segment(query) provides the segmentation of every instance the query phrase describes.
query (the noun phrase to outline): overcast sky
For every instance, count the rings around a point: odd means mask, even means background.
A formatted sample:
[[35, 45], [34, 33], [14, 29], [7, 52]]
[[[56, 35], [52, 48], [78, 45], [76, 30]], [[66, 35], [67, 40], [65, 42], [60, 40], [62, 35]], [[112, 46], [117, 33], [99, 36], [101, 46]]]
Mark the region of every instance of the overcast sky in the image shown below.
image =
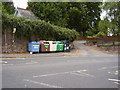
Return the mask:
[[15, 7], [24, 8], [25, 10], [28, 5], [27, 4], [28, 0], [13, 0], [14, 6]]

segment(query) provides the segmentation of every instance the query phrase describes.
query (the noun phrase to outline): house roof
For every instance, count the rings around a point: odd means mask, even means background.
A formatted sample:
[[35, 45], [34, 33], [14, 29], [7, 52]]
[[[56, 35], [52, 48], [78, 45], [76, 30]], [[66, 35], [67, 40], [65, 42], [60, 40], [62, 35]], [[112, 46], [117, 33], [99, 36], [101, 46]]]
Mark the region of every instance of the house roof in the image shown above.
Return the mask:
[[29, 10], [21, 8], [17, 8], [15, 12], [15, 14], [16, 16], [18, 12], [19, 16], [32, 19], [36, 19], [36, 17], [31, 10]]

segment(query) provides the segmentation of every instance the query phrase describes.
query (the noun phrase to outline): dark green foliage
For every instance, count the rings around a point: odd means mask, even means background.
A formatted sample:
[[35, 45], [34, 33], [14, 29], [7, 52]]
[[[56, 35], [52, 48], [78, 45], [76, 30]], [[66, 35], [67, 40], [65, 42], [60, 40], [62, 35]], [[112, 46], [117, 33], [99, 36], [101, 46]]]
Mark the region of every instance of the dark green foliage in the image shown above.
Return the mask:
[[39, 19], [44, 20], [47, 22], [50, 22], [52, 24], [62, 26], [66, 26], [66, 22], [62, 15], [62, 14], [65, 14], [65, 12], [63, 13], [64, 9], [63, 5], [64, 7], [64, 3], [62, 6], [62, 3], [54, 2], [47, 2], [49, 3], [45, 2], [29, 2], [28, 5], [28, 9], [32, 10], [33, 12]]
[[2, 2], [3, 9], [2, 7], [3, 14], [5, 12], [9, 14], [14, 14], [15, 11], [13, 10], [15, 9], [13, 3], [14, 2]]
[[64, 39], [72, 41], [76, 39], [79, 34], [74, 30], [71, 30], [67, 28], [63, 28], [58, 26], [52, 25], [50, 23], [46, 23], [45, 21], [40, 20], [36, 20], [26, 19], [21, 17], [17, 17], [10, 15], [4, 14], [2, 15], [3, 21], [3, 29], [8, 29], [12, 30], [15, 26], [17, 30], [16, 33], [16, 35], [19, 37], [27, 38], [29, 40], [33, 40], [33, 36], [34, 38], [34, 40], [60, 40]]
[[100, 20], [100, 18], [101, 8], [99, 7], [101, 3], [102, 2], [29, 2], [28, 5], [28, 9], [32, 10], [33, 12], [39, 19], [44, 20], [47, 22], [51, 22], [49, 23], [60, 26], [69, 28], [70, 29], [74, 29], [80, 33], [82, 37], [83, 36], [86, 36], [86, 31], [93, 28], [97, 30], [98, 32], [97, 26], [98, 28], [98, 24]]
[[90, 30], [94, 28], [94, 29], [98, 30], [97, 27], [100, 20], [100, 15], [101, 11], [100, 7], [99, 7], [101, 3], [99, 2], [73, 2], [75, 3], [71, 3], [71, 8], [69, 10], [68, 26], [69, 28], [73, 28], [77, 30], [79, 32], [83, 34], [80, 36], [86, 36], [86, 31]]

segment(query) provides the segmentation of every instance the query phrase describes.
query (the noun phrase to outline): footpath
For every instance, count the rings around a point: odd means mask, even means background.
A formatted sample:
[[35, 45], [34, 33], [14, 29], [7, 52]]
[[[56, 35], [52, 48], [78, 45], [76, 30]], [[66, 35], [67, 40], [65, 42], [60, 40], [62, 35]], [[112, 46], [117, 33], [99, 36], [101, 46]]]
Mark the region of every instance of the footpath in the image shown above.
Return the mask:
[[3, 59], [7, 59], [11, 58], [9, 59], [16, 58], [29, 58], [42, 57], [55, 57], [68, 56], [72, 56], [77, 54], [78, 50], [74, 49], [70, 52], [57, 52], [43, 53], [37, 53], [31, 54], [27, 53], [23, 54], [25, 53], [21, 54], [2, 54], [0, 55], [1, 57], [0, 58]]
[[[0, 54], [0, 59], [10, 59], [25, 58], [32, 58], [47, 57], [57, 57], [72, 56], [77, 55], [84, 52], [81, 51], [82, 48], [83, 50], [86, 45], [84, 45], [85, 41], [77, 41], [75, 42], [74, 43], [74, 49], [73, 49], [69, 52], [57, 52], [43, 53], [36, 53], [32, 54], [28, 53], [16, 54]], [[109, 52], [108, 52], [101, 49], [97, 47], [89, 47], [96, 51], [101, 53], [112, 54], [114, 54]], [[81, 44], [82, 46], [83, 47], [80, 46]]]
[[77, 55], [80, 51], [75, 44], [73, 50], [72, 48], [70, 52], [52, 52], [46, 53], [48, 52], [42, 53], [35, 53], [31, 54], [29, 53], [15, 54], [17, 53], [13, 54], [0, 54], [0, 59], [11, 59], [24, 58], [35, 58], [39, 57], [37, 58], [42, 57], [59, 57], [68, 56], [72, 56]]

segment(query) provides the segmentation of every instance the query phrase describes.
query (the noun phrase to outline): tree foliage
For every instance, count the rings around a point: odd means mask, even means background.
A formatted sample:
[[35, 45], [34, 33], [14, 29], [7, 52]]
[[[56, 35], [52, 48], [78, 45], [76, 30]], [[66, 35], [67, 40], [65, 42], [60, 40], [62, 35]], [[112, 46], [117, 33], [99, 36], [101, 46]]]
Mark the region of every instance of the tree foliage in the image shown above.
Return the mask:
[[109, 20], [107, 19], [109, 18], [105, 18], [105, 19], [100, 21], [99, 24], [99, 28], [98, 26], [99, 31], [105, 33], [107, 35], [109, 28], [109, 27], [111, 24]]
[[61, 7], [60, 3], [52, 2], [47, 3], [43, 2], [29, 2], [28, 5], [29, 6], [28, 9], [32, 10], [37, 17], [42, 20], [46, 20], [44, 21], [49, 22], [52, 24], [61, 26], [65, 26], [66, 25], [64, 20], [66, 20], [62, 18], [62, 5]]
[[3, 13], [14, 14], [15, 10], [14, 12], [14, 7], [13, 2], [2, 2], [2, 11]]
[[120, 35], [120, 31], [118, 29], [119, 25], [119, 21], [120, 15], [119, 8], [118, 8], [120, 5], [120, 3], [118, 2], [105, 2], [103, 7], [104, 11], [105, 9], [107, 13], [106, 18], [108, 18], [110, 22], [110, 25], [108, 27], [111, 33], [113, 33], [113, 35]]
[[34, 2], [29, 2], [28, 5], [29, 6], [28, 9], [31, 9], [34, 13], [39, 19], [44, 20], [51, 23], [52, 24], [58, 25], [60, 26], [67, 27], [71, 29], [74, 29], [80, 33], [83, 33], [83, 35], [86, 35], [86, 31], [93, 28], [97, 29], [98, 24], [100, 20], [100, 18], [101, 8], [99, 7], [101, 3], [99, 2], [36, 2], [38, 3]]

